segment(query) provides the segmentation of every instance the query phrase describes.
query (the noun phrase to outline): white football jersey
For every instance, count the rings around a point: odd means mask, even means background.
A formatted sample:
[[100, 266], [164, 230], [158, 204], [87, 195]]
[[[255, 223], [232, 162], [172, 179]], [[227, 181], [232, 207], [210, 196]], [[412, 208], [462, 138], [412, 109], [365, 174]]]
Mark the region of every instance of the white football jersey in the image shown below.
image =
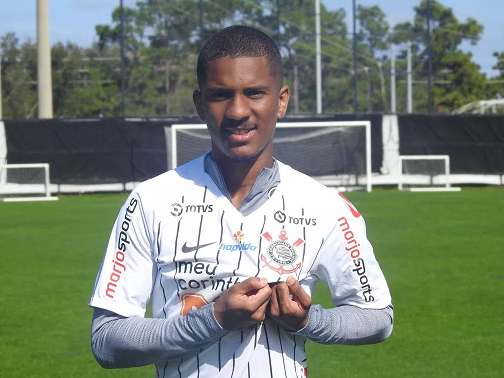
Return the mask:
[[[247, 216], [241, 214], [204, 171], [204, 158], [201, 157], [139, 185], [131, 194], [120, 212], [113, 230], [96, 282], [90, 305], [112, 311], [123, 316], [144, 316], [147, 303], [151, 300], [153, 317], [170, 319], [185, 315], [212, 301], [231, 286], [250, 277], [266, 277], [270, 282], [285, 281], [290, 275], [299, 280], [305, 292], [311, 295], [319, 278], [329, 286], [334, 304], [380, 309], [387, 307], [391, 300], [386, 282], [367, 239], [364, 220], [350, 202], [337, 192], [279, 162], [281, 182], [272, 195], [262, 206]], [[270, 319], [261, 324], [239, 331], [229, 332], [218, 341], [178, 360], [168, 361], [156, 365], [159, 377], [304, 377], [306, 373], [305, 337], [287, 332]]]

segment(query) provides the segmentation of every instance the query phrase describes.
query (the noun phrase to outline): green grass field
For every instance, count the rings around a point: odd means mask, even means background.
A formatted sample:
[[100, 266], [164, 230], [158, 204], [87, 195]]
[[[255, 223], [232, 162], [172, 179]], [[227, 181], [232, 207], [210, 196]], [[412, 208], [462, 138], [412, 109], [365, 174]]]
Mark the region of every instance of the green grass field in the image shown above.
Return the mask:
[[[383, 344], [361, 347], [325, 346], [307, 343], [309, 377], [429, 377], [504, 377], [504, 190], [500, 188], [465, 188], [459, 193], [407, 193], [394, 190], [377, 190], [372, 193], [348, 193], [349, 197], [365, 217], [368, 227], [368, 236], [389, 283], [395, 307], [395, 327], [392, 336]], [[66, 196], [53, 203], [0, 203], [0, 377], [155, 377], [154, 367], [110, 371], [104, 370], [97, 365], [90, 350], [89, 336], [91, 312], [87, 305], [111, 228], [125, 195]], [[331, 306], [326, 286], [320, 285], [313, 300], [327, 307]]]

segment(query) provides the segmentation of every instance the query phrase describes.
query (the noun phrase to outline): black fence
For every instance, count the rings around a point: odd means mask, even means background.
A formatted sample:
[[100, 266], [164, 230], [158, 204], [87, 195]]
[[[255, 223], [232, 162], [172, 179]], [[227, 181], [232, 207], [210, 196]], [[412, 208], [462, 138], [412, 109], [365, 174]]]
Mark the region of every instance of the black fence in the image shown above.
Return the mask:
[[[4, 120], [8, 163], [49, 163], [51, 168], [51, 182], [55, 184], [72, 184], [79, 185], [140, 182], [160, 174], [168, 169], [168, 148], [165, 129], [173, 124], [190, 123], [201, 123], [197, 117], [172, 117], [168, 118], [125, 119], [117, 118], [94, 119], [14, 120]], [[451, 172], [455, 174], [504, 174], [504, 116], [432, 115], [399, 115], [399, 154], [404, 155], [449, 155], [451, 159]], [[283, 121], [290, 122], [370, 120], [371, 124], [372, 156], [372, 172], [379, 175], [383, 159], [382, 114], [338, 114], [334, 115], [286, 117]]]
[[504, 174], [504, 116], [478, 115], [399, 115], [398, 119], [400, 140], [399, 147], [401, 155], [450, 155], [451, 174]]
[[[201, 123], [197, 117], [172, 117], [168, 118], [125, 119], [116, 118], [85, 120], [4, 120], [7, 146], [7, 160], [8, 164], [49, 162], [51, 169], [51, 182], [55, 184], [70, 184], [81, 185], [136, 182], [143, 181], [168, 170], [168, 149], [165, 136], [165, 127], [175, 124], [190, 123]], [[286, 117], [283, 121], [287, 122], [298, 121], [306, 122], [315, 121], [339, 121], [370, 120], [372, 127], [372, 168], [375, 173], [379, 171], [383, 154], [381, 141], [382, 115], [343, 115], [312, 117]]]
[[45, 162], [50, 164], [51, 172], [51, 182], [55, 184], [93, 184], [122, 183], [146, 180], [167, 170], [167, 155], [164, 128], [165, 123], [160, 122], [138, 121], [125, 121], [121, 119], [105, 119], [101, 120], [58, 120], [4, 121], [7, 145], [7, 160], [8, 164]]

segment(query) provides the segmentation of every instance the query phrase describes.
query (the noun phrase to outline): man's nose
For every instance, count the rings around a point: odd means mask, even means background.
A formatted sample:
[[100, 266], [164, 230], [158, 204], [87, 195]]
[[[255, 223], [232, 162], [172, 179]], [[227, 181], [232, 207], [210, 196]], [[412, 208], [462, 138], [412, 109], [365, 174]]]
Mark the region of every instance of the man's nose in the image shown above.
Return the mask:
[[231, 119], [240, 120], [249, 116], [250, 114], [250, 110], [247, 99], [243, 96], [239, 95], [235, 95], [230, 102], [226, 110], [226, 117]]

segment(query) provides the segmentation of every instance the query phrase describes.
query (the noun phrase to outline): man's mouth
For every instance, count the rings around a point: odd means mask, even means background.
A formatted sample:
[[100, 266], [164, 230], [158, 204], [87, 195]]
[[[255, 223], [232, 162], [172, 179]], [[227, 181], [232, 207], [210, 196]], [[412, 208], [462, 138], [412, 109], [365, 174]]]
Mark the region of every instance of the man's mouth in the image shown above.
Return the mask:
[[256, 129], [257, 128], [253, 126], [251, 127], [245, 127], [229, 128], [224, 129], [231, 134], [239, 135], [243, 135], [248, 133], [251, 131]]
[[253, 137], [258, 127], [254, 126], [238, 126], [240, 127], [226, 128], [224, 129], [226, 133], [229, 133], [229, 139], [234, 142], [241, 143], [245, 143], [250, 141]]

